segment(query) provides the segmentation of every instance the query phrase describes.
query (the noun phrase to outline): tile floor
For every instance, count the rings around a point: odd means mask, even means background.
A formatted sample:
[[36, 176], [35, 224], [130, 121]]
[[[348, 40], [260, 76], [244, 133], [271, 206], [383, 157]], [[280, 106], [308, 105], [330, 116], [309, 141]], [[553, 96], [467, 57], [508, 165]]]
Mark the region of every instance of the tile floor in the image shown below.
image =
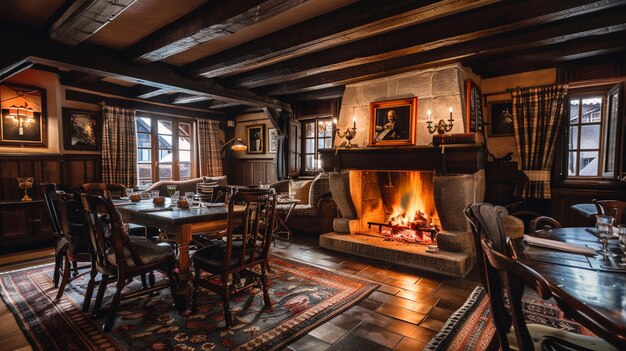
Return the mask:
[[[299, 260], [331, 270], [353, 275], [374, 281], [380, 284], [379, 288], [358, 304], [289, 345], [286, 349], [291, 351], [336, 350], [356, 350], [360, 351], [373, 350], [421, 350], [431, 339], [454, 311], [463, 304], [475, 286], [479, 285], [479, 277], [475, 269], [467, 279], [453, 278], [387, 263], [335, 252], [320, 248], [317, 244], [317, 236], [297, 233], [294, 239], [289, 241], [277, 240], [272, 252], [278, 255]], [[4, 304], [0, 302], [0, 331], [1, 349], [14, 350], [29, 350], [30, 348]], [[42, 260], [20, 263], [21, 267], [28, 265], [41, 264]], [[6, 271], [8, 266], [0, 267], [0, 271]], [[20, 260], [18, 254], [14, 260]]]

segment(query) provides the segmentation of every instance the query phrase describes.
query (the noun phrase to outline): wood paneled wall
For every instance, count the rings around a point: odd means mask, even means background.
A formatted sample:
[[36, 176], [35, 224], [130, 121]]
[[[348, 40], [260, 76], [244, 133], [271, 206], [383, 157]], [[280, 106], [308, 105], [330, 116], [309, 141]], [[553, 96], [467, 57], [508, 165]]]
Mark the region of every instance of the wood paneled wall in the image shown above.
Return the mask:
[[234, 160], [224, 160], [225, 172], [228, 176], [228, 183], [233, 185], [258, 186], [260, 181], [265, 180], [271, 182], [277, 181], [276, 170], [276, 166], [274, 160], [268, 159], [238, 159]]
[[54, 154], [39, 154], [37, 155], [6, 155], [0, 156], [0, 200], [14, 200], [20, 198], [21, 192], [18, 188], [16, 178], [23, 176], [33, 176], [35, 181], [33, 189], [29, 191], [29, 195], [34, 198], [41, 198], [39, 184], [45, 182], [52, 182], [57, 184], [64, 190], [76, 190], [83, 184], [87, 182], [101, 182], [101, 156], [93, 154], [70, 154], [66, 155]]

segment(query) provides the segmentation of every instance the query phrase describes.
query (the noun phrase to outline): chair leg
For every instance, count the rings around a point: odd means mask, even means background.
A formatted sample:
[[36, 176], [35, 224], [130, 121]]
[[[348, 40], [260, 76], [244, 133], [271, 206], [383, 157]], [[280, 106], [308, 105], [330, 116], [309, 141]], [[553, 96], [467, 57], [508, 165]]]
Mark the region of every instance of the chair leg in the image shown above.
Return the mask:
[[200, 277], [200, 272], [196, 271], [194, 276], [193, 283], [192, 297], [191, 304], [191, 312], [194, 313], [196, 312], [197, 306], [198, 293]]
[[75, 277], [78, 276], [79, 272], [78, 267], [78, 263], [76, 262], [72, 262], [73, 275], [71, 276]]
[[55, 267], [53, 277], [54, 286], [55, 288], [59, 286], [60, 273], [63, 262], [65, 255], [61, 253], [56, 253], [55, 256]]
[[70, 270], [70, 263], [69, 258], [65, 255], [64, 262], [64, 266], [62, 279], [57, 293], [56, 298], [58, 300], [60, 299], [64, 292], [64, 290], [69, 280]]
[[95, 279], [97, 275], [97, 271], [95, 269], [93, 265], [92, 268], [90, 272], [90, 278], [86, 291], [82, 308], [83, 312], [87, 313], [89, 310], [93, 293], [95, 286]]
[[168, 264], [167, 273], [170, 284], [170, 288], [172, 297], [174, 300], [176, 299], [177, 287], [176, 281], [174, 275], [174, 270], [175, 264], [173, 261], [169, 266]]
[[92, 313], [94, 316], [98, 314], [100, 310], [104, 294], [107, 288], [108, 280], [109, 276], [107, 275], [101, 275], [101, 280], [99, 285], [95, 303], [94, 309]]
[[225, 319], [225, 322], [227, 327], [231, 327], [233, 324], [232, 313], [230, 308], [229, 299], [229, 294], [228, 279], [227, 275], [223, 274], [222, 273], [221, 279], [221, 283], [224, 290], [221, 295], [223, 302], [223, 307]]
[[116, 287], [116, 291], [110, 306], [109, 314], [108, 315], [103, 329], [105, 332], [109, 332], [111, 330], [114, 323], [114, 319], [117, 313], [117, 309], [119, 308], [119, 304], [121, 299], [121, 292], [125, 285], [125, 277], [119, 276], [117, 282]]
[[266, 308], [270, 308], [271, 306], [271, 302], [269, 294], [268, 285], [267, 269], [266, 269], [265, 265], [261, 265], [261, 281], [264, 300], [264, 307]]
[[153, 271], [150, 271], [148, 275], [148, 281], [151, 288], [153, 288], [155, 285], [155, 276]]
[[145, 274], [141, 274], [140, 278], [141, 276], [142, 287], [145, 288], [147, 287], [147, 283]]

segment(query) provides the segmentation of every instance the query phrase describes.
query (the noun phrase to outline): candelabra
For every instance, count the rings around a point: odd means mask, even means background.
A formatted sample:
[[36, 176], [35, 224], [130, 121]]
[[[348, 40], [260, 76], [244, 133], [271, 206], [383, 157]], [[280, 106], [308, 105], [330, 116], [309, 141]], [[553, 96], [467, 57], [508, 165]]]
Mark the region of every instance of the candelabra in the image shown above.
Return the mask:
[[432, 126], [432, 118], [430, 109], [427, 112], [428, 119], [427, 120], [427, 129], [431, 134], [436, 132], [439, 134], [443, 134], [450, 131], [452, 129], [454, 120], [452, 116], [452, 107], [450, 107], [449, 110], [450, 115], [447, 124], [444, 119], [441, 119], [436, 125]]
[[333, 126], [338, 137], [340, 138], [344, 138], [348, 141], [347, 142], [346, 148], [350, 148], [354, 146], [355, 145], [351, 144], [351, 140], [355, 137], [357, 130], [356, 125], [356, 121], [353, 117], [353, 126], [352, 128], [348, 128], [343, 132], [336, 128], [337, 121], [336, 117], [333, 121]]

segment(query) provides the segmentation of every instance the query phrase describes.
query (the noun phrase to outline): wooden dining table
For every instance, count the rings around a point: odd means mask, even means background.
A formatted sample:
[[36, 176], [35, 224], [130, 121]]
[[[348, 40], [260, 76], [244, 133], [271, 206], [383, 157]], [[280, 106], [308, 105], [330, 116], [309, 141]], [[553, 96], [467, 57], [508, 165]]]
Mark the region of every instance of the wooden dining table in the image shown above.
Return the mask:
[[[228, 210], [226, 204], [207, 204], [207, 207], [193, 207], [185, 209], [171, 206], [168, 198], [164, 206], [155, 206], [151, 200], [142, 200], [136, 203], [120, 200], [116, 201], [115, 205], [120, 211], [126, 221], [158, 228], [169, 237], [175, 239], [178, 249], [178, 287], [175, 299], [177, 307], [182, 314], [188, 312], [190, 291], [190, 260], [189, 251], [190, 243], [194, 234], [215, 232], [227, 228]], [[235, 208], [236, 212], [239, 206]]]
[[[615, 239], [609, 240], [609, 249], [620, 255], [615, 257], [609, 257], [601, 255], [588, 256], [530, 245], [521, 238], [513, 240], [514, 253], [519, 260], [542, 275], [549, 284], [555, 299], [567, 315], [580, 323], [619, 349], [626, 350], [626, 266], [620, 266], [621, 252]], [[581, 245], [596, 249], [601, 247], [599, 239], [586, 228], [560, 228], [540, 231], [532, 234], [537, 237]]]

